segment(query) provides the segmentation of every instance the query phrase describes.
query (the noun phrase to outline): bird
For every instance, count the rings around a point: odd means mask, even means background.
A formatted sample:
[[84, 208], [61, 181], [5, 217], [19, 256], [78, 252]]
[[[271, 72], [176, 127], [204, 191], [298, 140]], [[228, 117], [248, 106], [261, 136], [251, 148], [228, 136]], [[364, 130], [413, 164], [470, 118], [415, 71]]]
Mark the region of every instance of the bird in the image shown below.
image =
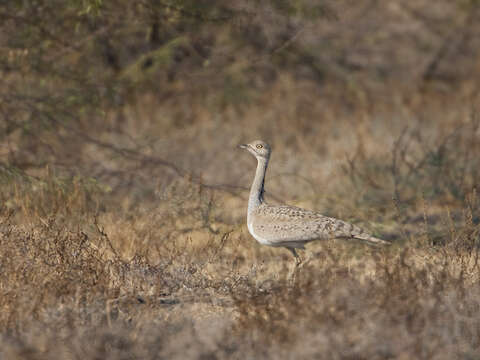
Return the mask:
[[270, 205], [264, 199], [265, 177], [271, 153], [271, 148], [265, 141], [257, 140], [247, 144], [242, 144], [237, 147], [246, 150], [257, 158], [257, 166], [255, 176], [249, 193], [247, 216], [247, 225], [249, 232], [260, 244], [275, 247], [283, 247], [289, 250], [295, 258], [296, 266], [300, 265], [302, 261], [296, 250], [305, 248], [305, 244], [317, 240], [324, 240], [336, 238], [344, 238], [361, 240], [371, 244], [380, 245], [387, 245], [391, 243], [375, 237], [357, 226], [341, 220], [323, 215], [314, 211], [288, 205]]

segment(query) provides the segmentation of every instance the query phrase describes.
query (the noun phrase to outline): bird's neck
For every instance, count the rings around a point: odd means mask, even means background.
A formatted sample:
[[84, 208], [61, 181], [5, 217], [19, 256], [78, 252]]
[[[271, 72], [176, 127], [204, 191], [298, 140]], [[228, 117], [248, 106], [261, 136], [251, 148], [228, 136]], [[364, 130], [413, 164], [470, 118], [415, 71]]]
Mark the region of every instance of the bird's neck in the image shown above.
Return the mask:
[[268, 159], [258, 157], [257, 160], [258, 162], [255, 177], [251, 187], [248, 205], [248, 214], [254, 210], [263, 203], [264, 184], [265, 176], [268, 164]]

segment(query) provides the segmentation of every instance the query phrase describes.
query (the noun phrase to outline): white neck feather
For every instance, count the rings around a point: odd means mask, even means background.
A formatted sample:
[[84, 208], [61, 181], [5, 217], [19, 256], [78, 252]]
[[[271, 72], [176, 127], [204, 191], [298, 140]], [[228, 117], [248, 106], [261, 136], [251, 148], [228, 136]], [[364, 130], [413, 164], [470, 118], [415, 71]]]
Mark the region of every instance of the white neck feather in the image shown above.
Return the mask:
[[249, 199], [248, 204], [248, 212], [249, 214], [253, 211], [264, 202], [263, 198], [264, 188], [264, 184], [265, 176], [268, 164], [268, 159], [261, 157], [257, 157], [257, 162], [258, 160], [257, 167], [255, 177], [251, 187]]

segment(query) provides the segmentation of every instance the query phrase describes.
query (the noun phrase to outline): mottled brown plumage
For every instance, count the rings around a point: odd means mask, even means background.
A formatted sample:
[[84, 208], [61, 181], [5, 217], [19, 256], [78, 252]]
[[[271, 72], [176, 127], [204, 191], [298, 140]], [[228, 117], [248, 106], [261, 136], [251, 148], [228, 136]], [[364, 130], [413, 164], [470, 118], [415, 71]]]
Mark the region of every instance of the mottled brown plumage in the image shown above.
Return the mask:
[[361, 240], [374, 244], [390, 244], [385, 241], [374, 237], [355, 225], [333, 218], [325, 216], [313, 211], [286, 205], [279, 206], [267, 204], [263, 199], [264, 183], [265, 175], [271, 151], [270, 146], [262, 141], [255, 141], [249, 144], [240, 145], [240, 147], [246, 149], [256, 157], [258, 162], [256, 173], [251, 189], [248, 205], [247, 223], [249, 231], [254, 238], [262, 244], [271, 246], [288, 248], [298, 260], [298, 256], [295, 249], [303, 249], [305, 243], [316, 240], [339, 238], [349, 238]]

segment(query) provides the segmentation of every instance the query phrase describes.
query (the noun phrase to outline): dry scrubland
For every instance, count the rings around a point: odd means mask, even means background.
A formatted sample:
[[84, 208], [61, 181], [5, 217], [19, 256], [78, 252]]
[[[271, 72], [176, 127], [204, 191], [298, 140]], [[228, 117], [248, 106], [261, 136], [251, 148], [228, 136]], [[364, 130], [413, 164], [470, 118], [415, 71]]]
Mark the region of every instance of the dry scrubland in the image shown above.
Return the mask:
[[[61, 76], [66, 69], [81, 69], [84, 52], [102, 53], [87, 43], [95, 40], [100, 26], [76, 46], [46, 45], [34, 56], [67, 56], [65, 61], [33, 69], [1, 57], [2, 72], [9, 85], [1, 88], [0, 191], [0, 359], [217, 359], [308, 358], [331, 359], [474, 359], [480, 356], [479, 200], [476, 190], [480, 175], [480, 125], [474, 56], [475, 39], [467, 35], [453, 41], [444, 21], [453, 2], [439, 2], [438, 8], [420, 7], [397, 18], [394, 0], [386, 6], [361, 2], [363, 8], [341, 1], [336, 21], [323, 17], [308, 24], [323, 34], [341, 34], [324, 46], [327, 55], [341, 49], [356, 69], [335, 58], [304, 54], [315, 38], [312, 28], [275, 49], [268, 70], [236, 58], [226, 65], [209, 53], [218, 73], [209, 84], [195, 66], [195, 55], [191, 54], [144, 75], [158, 84], [132, 82], [139, 90], [133, 96], [123, 74], [113, 71], [94, 56], [87, 65], [95, 65], [83, 84], [81, 70], [67, 81]], [[245, 223], [248, 189], [254, 173], [254, 160], [235, 145], [261, 137], [273, 145], [273, 154], [267, 178], [267, 199], [313, 209], [360, 224], [394, 244], [386, 249], [337, 240], [309, 244], [303, 255], [307, 263], [292, 277], [293, 258], [287, 250], [259, 246], [249, 235]], [[87, 89], [109, 92], [109, 82], [121, 89], [111, 104], [106, 97], [88, 107], [75, 91], [84, 94]], [[425, 47], [408, 47], [412, 18], [419, 40], [430, 43], [438, 63], [420, 64]], [[478, 14], [477, 3], [459, 2], [457, 23], [475, 24], [476, 15], [462, 16], [467, 4]], [[352, 33], [359, 30], [384, 36], [357, 45]], [[247, 56], [263, 51], [239, 30]], [[122, 46], [112, 34], [112, 52], [139, 40], [128, 33]], [[210, 46], [231, 42], [228, 30], [209, 40]], [[386, 37], [407, 34], [396, 50], [387, 46]], [[48, 70], [60, 77], [37, 83], [39, 72]], [[52, 22], [26, 38], [47, 37]], [[210, 31], [204, 30], [184, 48], [191, 50]], [[4, 24], [11, 27], [30, 13], [18, 8], [18, 17]], [[177, 18], [172, 21], [178, 32], [192, 30]], [[406, 56], [398, 63], [389, 61], [390, 50]], [[170, 72], [187, 67], [195, 76], [176, 74], [170, 79]], [[365, 10], [371, 5], [375, 13], [355, 18], [355, 11]], [[376, 19], [390, 24], [382, 34], [374, 25]], [[451, 47], [441, 52], [440, 39], [446, 38]], [[434, 31], [421, 30], [421, 20], [433, 26]], [[132, 15], [128, 5], [123, 10], [128, 21]], [[327, 77], [312, 76], [320, 67]], [[456, 64], [462, 64], [457, 71], [446, 71]], [[106, 78], [96, 73], [102, 65]], [[265, 37], [273, 32], [266, 24]], [[13, 46], [1, 35], [2, 44]], [[192, 10], [185, 4], [183, 16]], [[470, 65], [468, 77], [461, 72]], [[91, 16], [87, 9], [79, 18]]]
[[[480, 339], [478, 237], [478, 201], [473, 185], [478, 167], [478, 129], [469, 114], [460, 110], [435, 114], [434, 119], [422, 119], [404, 131], [383, 114], [355, 113], [312, 123], [309, 130], [284, 122], [282, 130], [270, 130], [285, 115], [281, 100], [263, 112], [253, 109], [225, 124], [209, 119], [185, 129], [168, 128], [170, 136], [155, 135], [156, 120], [149, 123], [150, 111], [140, 111], [134, 119], [144, 119], [144, 127], [133, 134], [137, 139], [152, 138], [154, 151], [173, 163], [198, 170], [205, 185], [199, 184], [196, 177], [181, 176], [154, 163], [139, 167], [137, 161], [113, 157], [106, 151], [94, 146], [84, 149], [83, 158], [109, 162], [111, 168], [122, 168], [133, 176], [126, 192], [111, 191], [106, 183], [80, 177], [60, 177], [48, 166], [33, 178], [11, 173], [2, 182], [1, 246], [2, 286], [0, 323], [2, 328], [1, 351], [3, 359], [96, 358], [261, 358], [284, 357], [355, 358], [476, 358]], [[234, 147], [239, 141], [260, 137], [270, 138], [275, 147], [269, 175], [267, 198], [312, 208], [362, 224], [395, 244], [389, 249], [380, 249], [342, 241], [309, 244], [305, 255], [309, 263], [299, 270], [293, 283], [288, 276], [294, 261], [286, 250], [261, 247], [249, 236], [245, 224], [247, 188], [254, 171], [254, 160]], [[126, 140], [108, 131], [95, 135], [116, 144]], [[306, 133], [292, 138], [293, 128]], [[406, 106], [398, 110], [413, 116]], [[295, 101], [296, 90], [286, 97]], [[396, 188], [400, 199], [391, 200]]]

